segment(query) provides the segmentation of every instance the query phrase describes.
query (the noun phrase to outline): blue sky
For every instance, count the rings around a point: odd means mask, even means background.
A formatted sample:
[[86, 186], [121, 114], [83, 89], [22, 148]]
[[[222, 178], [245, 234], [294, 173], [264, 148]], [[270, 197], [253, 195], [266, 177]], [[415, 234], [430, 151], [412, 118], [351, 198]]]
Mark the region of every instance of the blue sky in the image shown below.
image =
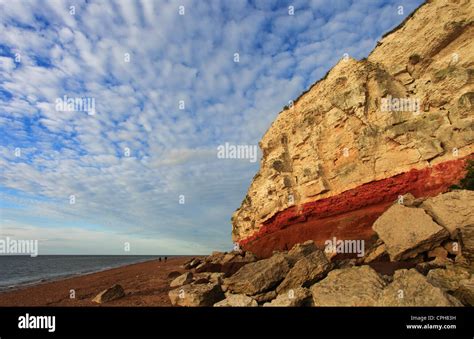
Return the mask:
[[[160, 1], [156, 0], [84, 1], [14, 1], [0, 0], [0, 236], [39, 240], [39, 254], [124, 254], [124, 243], [130, 243], [130, 254], [195, 254], [232, 248], [230, 216], [239, 206], [259, 165], [244, 159], [218, 159], [217, 146], [227, 143], [256, 145], [281, 108], [320, 78], [346, 54], [357, 59], [366, 57], [384, 33], [397, 25], [420, 4], [421, 0], [375, 1], [238, 1]], [[95, 114], [79, 111], [57, 111], [56, 99], [65, 97], [95, 99]], [[289, 15], [289, 5], [294, 7], [294, 15]], [[234, 62], [235, 53], [239, 53], [239, 63]], [[71, 194], [75, 196], [75, 204], [70, 203]], [[184, 15], [180, 15], [180, 6], [184, 6]]]

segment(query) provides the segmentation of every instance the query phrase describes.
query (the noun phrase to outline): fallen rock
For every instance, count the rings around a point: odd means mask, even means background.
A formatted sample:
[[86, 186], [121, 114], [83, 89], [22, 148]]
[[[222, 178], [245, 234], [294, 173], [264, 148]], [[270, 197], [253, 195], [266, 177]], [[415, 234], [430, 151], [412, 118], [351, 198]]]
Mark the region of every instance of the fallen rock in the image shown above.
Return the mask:
[[317, 306], [375, 306], [379, 297], [386, 284], [382, 278], [373, 269], [368, 266], [357, 266], [352, 268], [338, 269], [329, 272], [326, 278], [314, 284], [310, 289], [312, 293], [314, 305]]
[[197, 278], [199, 279], [194, 279], [192, 283], [195, 284], [206, 284], [210, 282], [211, 281], [207, 278]]
[[386, 244], [386, 248], [392, 262], [414, 257], [419, 253], [429, 250], [439, 245], [449, 234], [444, 228], [435, 223], [427, 213], [423, 209], [407, 207], [397, 204], [391, 207], [374, 222], [373, 228], [381, 240]]
[[456, 266], [451, 265], [445, 269], [435, 269], [428, 271], [427, 278], [430, 283], [435, 286], [441, 288], [446, 291], [455, 292], [460, 286], [460, 281], [462, 280], [469, 279], [471, 275], [466, 269]]
[[468, 225], [474, 225], [474, 191], [464, 190], [454, 190], [456, 191], [448, 192], [428, 199], [420, 206], [424, 209], [431, 215], [436, 222], [448, 230], [453, 239], [457, 236], [458, 232]]
[[300, 287], [308, 287], [324, 277], [331, 268], [332, 267], [322, 250], [316, 249], [308, 255], [299, 259], [296, 263], [290, 270], [280, 285], [276, 289], [277, 293], [280, 294], [288, 290]]
[[421, 205], [424, 200], [423, 198], [415, 198], [412, 193], [408, 193], [401, 196], [404, 198], [400, 199], [400, 198], [394, 203], [396, 204], [400, 204], [409, 207], [417, 207]]
[[403, 269], [395, 272], [393, 282], [387, 287], [383, 291], [378, 302], [378, 306], [461, 306], [461, 304], [458, 300], [442, 291], [441, 289], [430, 284], [425, 277], [414, 269], [407, 270]]
[[259, 294], [252, 296], [252, 298], [256, 300], [258, 304], [262, 304], [266, 302], [268, 302], [276, 298], [277, 296], [277, 292], [273, 290], [271, 291], [270, 291]]
[[202, 260], [198, 258], [194, 258], [184, 264], [183, 267], [186, 269], [192, 269], [196, 267], [202, 263]]
[[292, 266], [300, 259], [306, 256], [307, 256], [318, 249], [315, 244], [313, 240], [308, 240], [303, 243], [294, 245], [292, 249], [288, 252], [286, 256], [290, 265], [291, 266]]
[[224, 277], [224, 273], [212, 273], [210, 274], [209, 274], [208, 278], [211, 282], [215, 282], [222, 285]]
[[92, 301], [101, 304], [107, 302], [108, 302], [121, 298], [125, 296], [125, 294], [122, 286], [118, 284], [116, 284], [111, 287], [101, 292], [95, 297], [94, 297]]
[[214, 307], [254, 307], [258, 306], [257, 301], [250, 297], [245, 295], [239, 294], [228, 294], [225, 299], [215, 304], [214, 303]]
[[457, 256], [462, 254], [459, 242], [455, 241], [450, 241], [446, 243], [443, 246], [447, 251], [449, 254]]
[[362, 262], [367, 264], [381, 259], [383, 256], [387, 254], [386, 247], [386, 245], [382, 243], [374, 248], [369, 252], [365, 255]]
[[225, 298], [224, 294], [219, 284], [215, 283], [206, 284], [190, 285], [192, 284], [185, 285], [180, 288], [169, 291], [168, 295], [173, 305], [186, 306], [212, 306], [219, 301]]
[[270, 302], [264, 304], [263, 307], [290, 307], [307, 306], [311, 306], [311, 292], [306, 288], [297, 287], [297, 288], [288, 290], [287, 292], [278, 294], [276, 298]]
[[193, 274], [190, 272], [186, 272], [173, 280], [170, 284], [170, 287], [176, 287], [188, 284], [192, 282], [193, 280]]
[[287, 261], [283, 255], [278, 254], [269, 258], [252, 263], [246, 265], [229, 278], [225, 279], [224, 283], [230, 291], [240, 294], [253, 295], [267, 291], [281, 282], [289, 271], [289, 266]]
[[462, 243], [462, 252], [464, 257], [470, 261], [474, 261], [474, 223], [470, 225], [466, 225], [461, 229], [460, 236]]
[[442, 268], [446, 268], [448, 262], [445, 260], [441, 260], [437, 258], [431, 261], [419, 263], [416, 266], [416, 270], [422, 274], [427, 275], [430, 270]]
[[447, 260], [448, 254], [448, 252], [444, 247], [440, 246], [428, 251], [427, 255], [429, 259], [430, 258], [439, 258], [439, 260]]
[[474, 277], [469, 278], [471, 279], [465, 279], [460, 281], [459, 284], [459, 288], [454, 292], [454, 296], [461, 301], [464, 305], [469, 306], [474, 306]]
[[167, 276], [167, 279], [174, 279], [180, 276], [181, 274], [182, 276], [182, 273], [178, 271], [174, 271], [170, 272]]

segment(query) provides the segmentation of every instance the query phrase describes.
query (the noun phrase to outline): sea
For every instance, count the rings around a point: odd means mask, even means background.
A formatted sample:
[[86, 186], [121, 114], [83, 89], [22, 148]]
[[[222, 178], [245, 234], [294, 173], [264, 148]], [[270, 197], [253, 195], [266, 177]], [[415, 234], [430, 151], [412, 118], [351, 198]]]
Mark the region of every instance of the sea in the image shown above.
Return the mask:
[[[96, 272], [127, 265], [151, 260], [155, 260], [162, 256], [126, 255], [41, 255], [34, 257], [23, 255], [0, 255], [0, 291], [54, 280]], [[174, 256], [167, 256], [168, 259]]]

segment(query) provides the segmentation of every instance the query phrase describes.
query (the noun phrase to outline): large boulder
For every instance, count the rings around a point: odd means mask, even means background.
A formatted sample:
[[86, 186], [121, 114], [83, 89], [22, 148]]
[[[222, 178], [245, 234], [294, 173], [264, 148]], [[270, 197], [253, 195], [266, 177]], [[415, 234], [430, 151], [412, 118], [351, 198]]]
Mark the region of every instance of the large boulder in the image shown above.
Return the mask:
[[209, 272], [220, 273], [224, 273], [225, 276], [229, 276], [235, 273], [242, 267], [251, 262], [256, 262], [256, 256], [249, 252], [233, 251], [228, 253], [224, 252], [213, 252], [213, 254], [205, 258], [203, 262], [198, 265], [195, 270], [198, 273]]
[[202, 260], [199, 258], [192, 258], [192, 259], [184, 263], [183, 267], [186, 269], [191, 269], [195, 268], [202, 263]]
[[195, 285], [191, 284], [185, 285], [179, 288], [169, 291], [168, 295], [173, 305], [186, 306], [212, 306], [219, 301], [225, 298], [225, 296], [219, 284], [215, 283], [211, 283], [207, 284], [199, 284]]
[[421, 206], [424, 209], [431, 215], [436, 222], [448, 230], [454, 240], [461, 229], [469, 225], [474, 225], [474, 191], [464, 190], [456, 190], [454, 191], [445, 193], [425, 200]]
[[461, 301], [464, 305], [469, 306], [474, 306], [474, 277], [469, 278], [471, 279], [465, 279], [460, 281], [459, 286], [459, 288], [454, 292], [454, 296]]
[[373, 228], [381, 240], [385, 243], [387, 251], [392, 261], [396, 261], [416, 257], [417, 254], [431, 249], [439, 245], [449, 234], [444, 228], [435, 223], [427, 213], [423, 209], [407, 207], [397, 204], [391, 207], [374, 222]]
[[382, 278], [373, 269], [368, 266], [358, 266], [350, 268], [337, 269], [330, 272], [326, 278], [314, 284], [310, 289], [312, 293], [314, 305], [317, 306], [375, 306], [386, 284]]
[[239, 294], [228, 294], [224, 300], [218, 302], [218, 303], [214, 304], [214, 307], [254, 307], [258, 306], [257, 301], [250, 297], [245, 295]]
[[397, 270], [394, 275], [393, 282], [383, 290], [378, 301], [378, 306], [461, 306], [460, 302], [453, 297], [447, 294], [441, 289], [430, 284], [424, 276], [414, 269], [404, 270]]
[[308, 287], [324, 277], [331, 268], [331, 265], [322, 251], [318, 249], [316, 249], [308, 255], [299, 259], [286, 276], [282, 283], [277, 288], [277, 292], [280, 293], [300, 287]]
[[280, 254], [276, 254], [270, 258], [247, 264], [229, 278], [225, 279], [224, 283], [230, 291], [239, 294], [253, 295], [267, 291], [279, 284], [284, 279], [290, 268], [288, 262], [284, 256]]
[[290, 307], [307, 306], [311, 306], [312, 302], [311, 297], [311, 292], [306, 288], [297, 287], [299, 288], [291, 289], [284, 293], [278, 294], [278, 296], [270, 302], [264, 304], [263, 307]]
[[462, 243], [462, 252], [464, 257], [471, 261], [474, 261], [474, 222], [473, 224], [467, 225], [466, 225], [462, 228], [460, 232], [460, 236]]
[[121, 298], [125, 296], [124, 290], [122, 286], [118, 284], [116, 284], [111, 287], [99, 293], [92, 301], [99, 304], [112, 301]]
[[307, 242], [295, 244], [287, 254], [287, 259], [289, 262], [292, 267], [297, 261], [306, 256], [307, 256], [318, 249], [315, 244], [313, 240], [308, 240]]
[[453, 292], [457, 290], [460, 286], [460, 281], [471, 278], [471, 275], [468, 270], [461, 267], [455, 266], [449, 266], [445, 269], [441, 268], [435, 269], [430, 270], [427, 275], [427, 279], [431, 284], [444, 290], [449, 292]]
[[170, 287], [177, 287], [191, 283], [193, 280], [193, 275], [191, 272], [187, 272], [177, 277], [170, 283]]
[[254, 295], [254, 296], [251, 297], [256, 300], [259, 303], [257, 304], [262, 304], [270, 301], [276, 298], [277, 297], [277, 293], [274, 289], [270, 291]]

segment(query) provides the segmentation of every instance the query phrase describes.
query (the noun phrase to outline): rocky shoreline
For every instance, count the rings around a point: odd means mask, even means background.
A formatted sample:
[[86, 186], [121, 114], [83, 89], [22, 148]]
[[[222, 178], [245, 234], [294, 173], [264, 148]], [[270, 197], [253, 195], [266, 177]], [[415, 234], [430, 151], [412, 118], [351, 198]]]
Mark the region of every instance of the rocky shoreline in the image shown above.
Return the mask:
[[474, 192], [467, 190], [454, 190], [431, 198], [416, 198], [409, 194], [397, 199], [390, 208], [377, 219], [373, 225], [375, 235], [371, 247], [365, 248], [362, 257], [355, 253], [346, 253], [319, 247], [311, 240], [296, 245], [288, 251], [275, 251], [271, 257], [260, 260], [249, 251], [216, 252], [203, 259], [193, 258], [182, 265], [187, 272], [174, 278], [171, 282], [172, 289], [168, 294], [172, 304], [182, 306], [354, 306], [474, 306], [474, 210]]

